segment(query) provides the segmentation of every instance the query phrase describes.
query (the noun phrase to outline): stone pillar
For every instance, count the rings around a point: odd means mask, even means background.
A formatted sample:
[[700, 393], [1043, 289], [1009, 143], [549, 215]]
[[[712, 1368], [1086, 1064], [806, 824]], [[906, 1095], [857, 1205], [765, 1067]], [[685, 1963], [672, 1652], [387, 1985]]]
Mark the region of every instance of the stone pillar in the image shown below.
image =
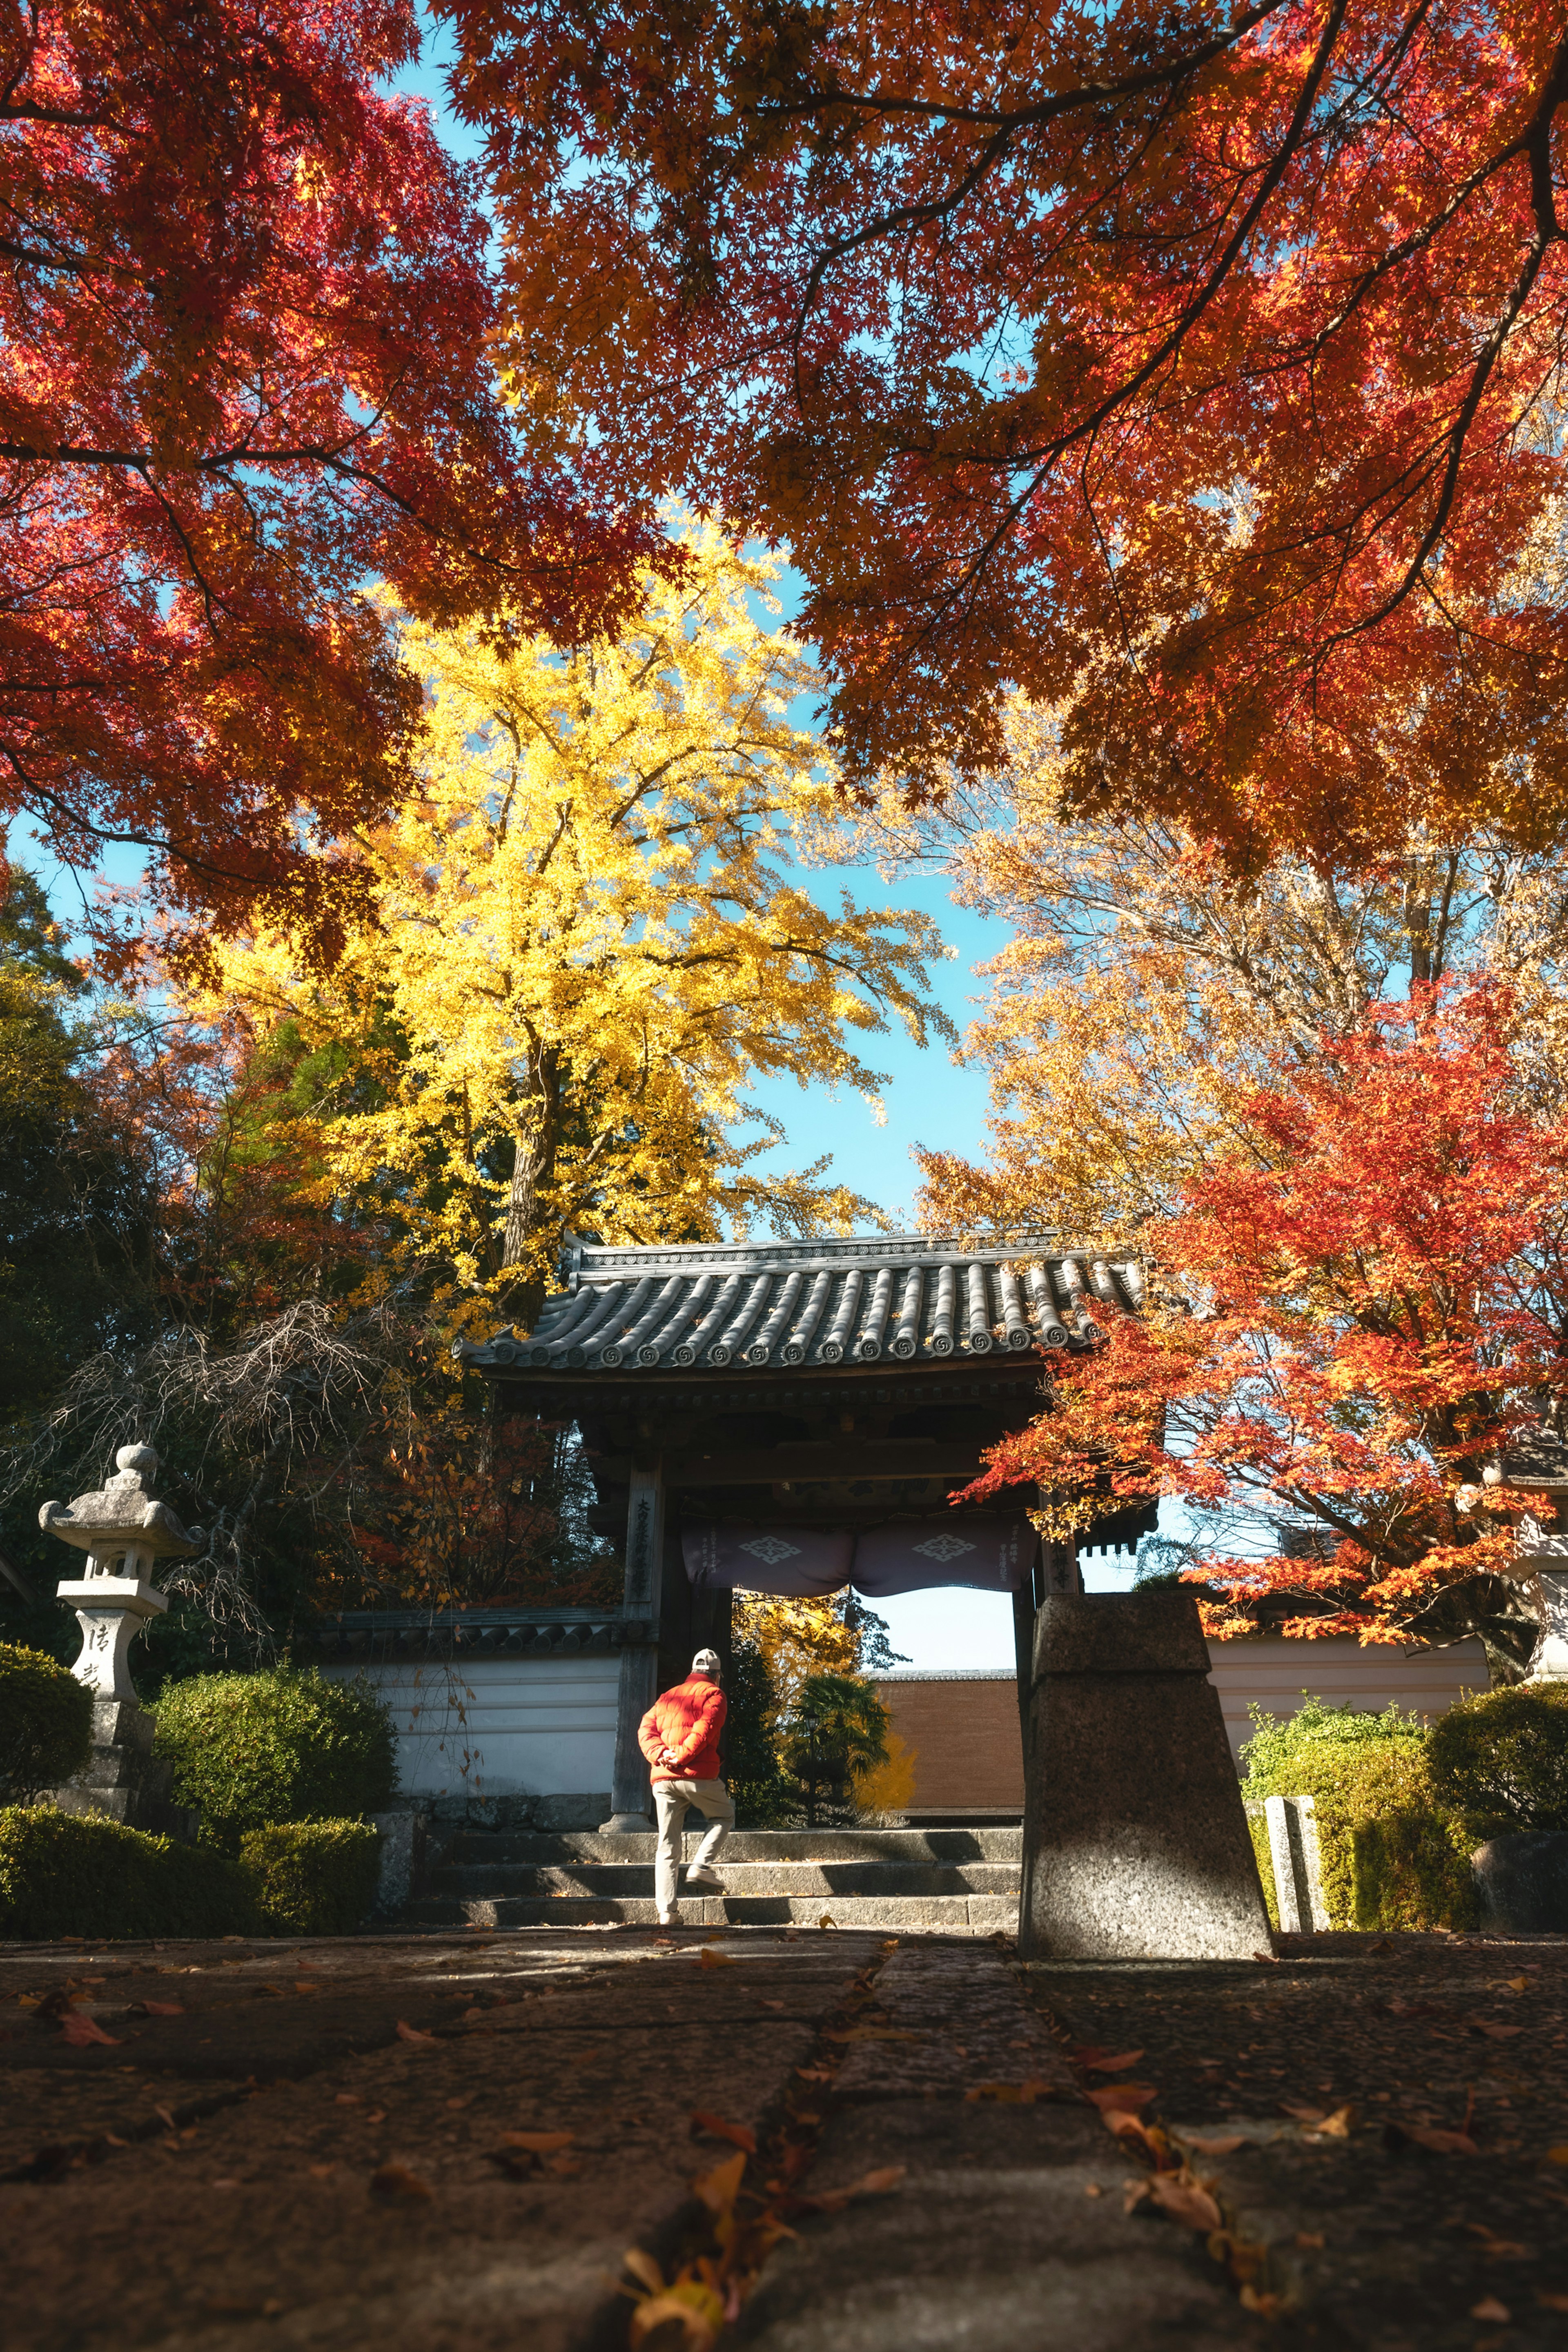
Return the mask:
[[1179, 1588], [1155, 1587], [1127, 1594], [1047, 1596], [1037, 1617], [1026, 1749], [1026, 1806], [1020, 1950], [1031, 1960], [1249, 1959], [1271, 1950], [1269, 1924], [1236, 1771], [1194, 1595]]
[[634, 1467], [631, 1475], [625, 1572], [624, 1612], [627, 1621], [641, 1621], [642, 1638], [627, 1638], [621, 1654], [611, 1818], [601, 1826], [605, 1834], [647, 1833], [653, 1824], [649, 1769], [637, 1741], [641, 1718], [658, 1694], [658, 1643], [664, 1567], [664, 1491], [661, 1470], [657, 1464], [652, 1468]]
[[1327, 1932], [1330, 1924], [1322, 1891], [1320, 1853], [1313, 1797], [1273, 1795], [1263, 1801], [1281, 1932]]
[[1568, 1535], [1526, 1517], [1521, 1525], [1517, 1551], [1510, 1570], [1525, 1586], [1536, 1606], [1542, 1627], [1524, 1680], [1532, 1684], [1568, 1684]]

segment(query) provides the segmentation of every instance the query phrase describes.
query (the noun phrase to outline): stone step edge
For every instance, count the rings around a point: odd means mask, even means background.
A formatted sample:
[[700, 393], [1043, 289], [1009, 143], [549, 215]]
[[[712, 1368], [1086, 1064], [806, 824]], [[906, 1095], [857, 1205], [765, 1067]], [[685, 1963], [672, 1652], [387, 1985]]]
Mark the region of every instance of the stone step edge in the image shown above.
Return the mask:
[[[683, 1896], [679, 1906], [683, 1926], [820, 1926], [825, 1912], [837, 1927], [909, 1927], [927, 1926], [990, 1932], [1016, 1930], [1019, 1906], [1014, 1897], [994, 1895], [887, 1897]], [[412, 1903], [400, 1916], [409, 1924], [489, 1928], [511, 1926], [657, 1925], [657, 1906], [651, 1898], [519, 1897], [453, 1899], [425, 1897]]]

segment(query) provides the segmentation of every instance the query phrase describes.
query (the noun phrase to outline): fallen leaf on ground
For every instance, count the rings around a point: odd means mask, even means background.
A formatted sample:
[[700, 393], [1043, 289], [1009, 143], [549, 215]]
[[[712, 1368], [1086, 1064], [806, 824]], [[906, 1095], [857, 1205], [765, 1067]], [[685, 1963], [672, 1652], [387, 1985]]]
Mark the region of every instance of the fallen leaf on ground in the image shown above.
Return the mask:
[[1544, 2160], [1556, 2166], [1568, 2167], [1568, 2145], [1559, 2145], [1548, 2149], [1545, 2153]]
[[756, 2154], [756, 2140], [753, 2133], [746, 2126], [731, 2123], [708, 2111], [693, 2110], [689, 2119], [690, 2137], [695, 2137], [704, 2132], [727, 2141], [749, 2154]]
[[631, 2273], [650, 2294], [663, 2293], [664, 2279], [662, 2271], [656, 2260], [642, 2249], [634, 2247], [628, 2250], [623, 2258], [623, 2267]]
[[370, 2189], [374, 2196], [389, 2202], [430, 2201], [433, 2193], [427, 2184], [408, 2168], [398, 2163], [388, 2163], [378, 2168], [371, 2176]]
[[165, 2124], [170, 2132], [175, 2131], [177, 2127], [174, 2116], [166, 2105], [157, 2105], [153, 2112]]
[[1479, 2152], [1476, 2143], [1463, 2133], [1411, 2122], [1398, 2120], [1391, 2122], [1386, 2128], [1397, 2147], [1401, 2138], [1409, 2140], [1431, 2152], [1445, 2154], [1476, 2155]]
[[785, 2002], [780, 2000], [769, 1999], [760, 1999], [759, 2005], [769, 2010], [781, 2011], [786, 2007]]
[[178, 2016], [185, 2013], [182, 2003], [146, 2000], [133, 2005], [132, 2014], [139, 2013], [161, 2016]]
[[1494, 2296], [1488, 2296], [1470, 2308], [1469, 2316], [1473, 2319], [1507, 2325], [1512, 2317], [1510, 2309]]
[[1146, 2053], [1140, 2049], [1127, 2053], [1111, 2055], [1098, 2055], [1081, 2054], [1079, 2062], [1090, 2072], [1110, 2073], [1121, 2071], [1137, 2063]]
[[633, 2352], [649, 2334], [673, 2321], [680, 2325], [682, 2352], [708, 2352], [725, 2316], [723, 2301], [713, 2287], [700, 2280], [683, 2280], [666, 2292], [639, 2301], [633, 2309], [628, 2329], [628, 2343]]
[[1355, 2111], [1352, 2105], [1347, 2105], [1327, 2115], [1307, 2136], [1318, 2139], [1328, 2137], [1349, 2137], [1355, 2119]]
[[[803, 2081], [820, 2083], [833, 2080], [833, 2070], [820, 2067], [797, 2067], [795, 2071], [797, 2078]], [[1568, 2150], [1563, 2150], [1562, 2160], [1568, 2161]]]
[[363, 2095], [351, 2093], [341, 2093], [335, 2095], [335, 2104], [353, 2105], [363, 2104]]
[[1181, 2144], [1206, 2156], [1218, 2157], [1234, 2153], [1249, 2144], [1244, 2136], [1238, 2135], [1212, 2137], [1184, 2133], [1181, 2137]]
[[1282, 2100], [1279, 2104], [1281, 2112], [1303, 2123], [1315, 2125], [1322, 2122], [1326, 2112], [1320, 2106]]
[[1278, 2316], [1282, 2307], [1282, 2298], [1276, 2293], [1257, 2290], [1249, 2284], [1244, 2284], [1239, 2290], [1238, 2300], [1244, 2308], [1257, 2315], [1271, 2319]]
[[823, 1930], [837, 1929], [837, 1923], [829, 1913], [825, 1913], [819, 1917], [818, 1927]]
[[1562, 2294], [1538, 2291], [1537, 2302], [1543, 2306], [1555, 2311], [1568, 2313], [1568, 2294]]
[[1475, 2020], [1470, 2021], [1474, 2031], [1487, 2037], [1496, 2039], [1513, 2038], [1519, 2036], [1524, 2030], [1521, 2026], [1505, 2023], [1495, 2023], [1486, 2021]]
[[704, 1969], [728, 1968], [737, 1964], [733, 1957], [718, 1951], [705, 1946], [700, 1949], [699, 1965]]
[[434, 2033], [415, 2029], [405, 2021], [399, 2020], [396, 2024], [396, 2036], [407, 2043], [420, 2045], [430, 2045], [435, 2043], [437, 2037]]
[[747, 2159], [745, 2152], [742, 2151], [706, 2172], [693, 2178], [691, 2184], [692, 2191], [716, 2216], [729, 2213], [739, 2192]]
[[1128, 2083], [1090, 2089], [1084, 2095], [1106, 2115], [1115, 2111], [1134, 2111], [1147, 2105], [1158, 2095], [1155, 2086]]
[[575, 2137], [573, 2131], [509, 2131], [501, 2135], [501, 2146], [523, 2149], [539, 2156], [552, 2155], [570, 2146]]
[[1297, 2231], [1293, 2242], [1296, 2248], [1302, 2251], [1321, 2250], [1325, 2247], [1324, 2232], [1311, 2232], [1304, 2231]]
[[84, 2013], [68, 2010], [61, 2017], [61, 2039], [68, 2045], [78, 2047], [99, 2045], [118, 2046], [121, 2037], [110, 2036]]
[[896, 2166], [871, 2170], [843, 2189], [796, 2198], [797, 2204], [823, 2213], [834, 2212], [862, 2198], [891, 2194], [906, 2178], [907, 2167]]
[[1201, 2184], [1180, 2174], [1156, 2173], [1149, 2182], [1151, 2199], [1163, 2211], [1189, 2227], [1206, 2233], [1219, 2228], [1222, 2219], [1220, 2209], [1213, 2196]]
[[307, 2168], [312, 2178], [323, 2179], [332, 2178], [337, 2169], [336, 2164], [330, 2163], [311, 2164]]

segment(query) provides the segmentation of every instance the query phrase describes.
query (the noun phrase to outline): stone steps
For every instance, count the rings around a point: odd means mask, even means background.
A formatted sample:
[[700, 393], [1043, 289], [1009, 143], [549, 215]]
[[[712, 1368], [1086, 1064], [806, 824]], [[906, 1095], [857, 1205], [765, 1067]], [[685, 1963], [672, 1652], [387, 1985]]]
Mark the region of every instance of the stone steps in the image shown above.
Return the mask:
[[[826, 1912], [838, 1927], [986, 1933], [1016, 1929], [1022, 1834], [1016, 1827], [988, 1829], [745, 1832], [730, 1839], [718, 1867], [725, 1885], [722, 1895], [680, 1895], [680, 1918], [691, 1927], [819, 1925]], [[655, 1924], [654, 1835], [611, 1836], [591, 1832], [505, 1833], [467, 1830], [450, 1844], [407, 1916], [418, 1925], [496, 1927]], [[702, 1832], [688, 1829], [685, 1854], [692, 1857]]]
[[[718, 1864], [728, 1894], [776, 1895], [817, 1898], [837, 1895], [876, 1896], [889, 1893], [926, 1896], [1017, 1893], [1018, 1866], [1004, 1864], [938, 1864], [838, 1862], [827, 1864], [735, 1862], [727, 1849]], [[444, 1866], [432, 1874], [431, 1894], [462, 1898], [520, 1895], [634, 1896], [652, 1892], [652, 1862], [645, 1864], [468, 1864]]]
[[[694, 1896], [682, 1894], [679, 1910], [683, 1927], [821, 1927], [825, 1913], [836, 1927], [909, 1932], [920, 1929], [948, 1933], [1014, 1933], [1017, 1924], [1018, 1900], [1016, 1893], [915, 1896], [891, 1893], [872, 1896], [775, 1895]], [[403, 1916], [410, 1924], [494, 1927], [656, 1925], [657, 1904], [650, 1895], [609, 1897], [525, 1895], [458, 1898], [436, 1895], [416, 1899]]]
[[[725, 1845], [725, 1863], [837, 1862], [957, 1864], [974, 1863], [1022, 1864], [1022, 1831], [1018, 1827], [973, 1829], [735, 1832]], [[459, 1833], [446, 1849], [451, 1863], [510, 1863], [547, 1865], [572, 1862], [653, 1864], [655, 1834], [609, 1835], [595, 1831], [500, 1832], [468, 1830]], [[687, 1853], [693, 1853], [702, 1832], [699, 1817], [692, 1816], [687, 1831]]]

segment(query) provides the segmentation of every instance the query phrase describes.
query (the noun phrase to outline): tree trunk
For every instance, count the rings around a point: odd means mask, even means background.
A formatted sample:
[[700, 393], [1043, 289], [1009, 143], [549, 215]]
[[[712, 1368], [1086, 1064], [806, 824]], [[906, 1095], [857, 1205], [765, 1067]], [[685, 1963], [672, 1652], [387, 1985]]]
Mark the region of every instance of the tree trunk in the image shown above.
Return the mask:
[[502, 1269], [519, 1268], [517, 1278], [502, 1286], [498, 1301], [501, 1311], [522, 1334], [531, 1329], [541, 1309], [546, 1288], [543, 1274], [531, 1260], [541, 1192], [552, 1177], [559, 1136], [559, 1074], [554, 1052], [542, 1047], [536, 1051], [529, 1075], [530, 1085], [522, 1105], [529, 1121], [517, 1144], [509, 1195], [501, 1256]]

